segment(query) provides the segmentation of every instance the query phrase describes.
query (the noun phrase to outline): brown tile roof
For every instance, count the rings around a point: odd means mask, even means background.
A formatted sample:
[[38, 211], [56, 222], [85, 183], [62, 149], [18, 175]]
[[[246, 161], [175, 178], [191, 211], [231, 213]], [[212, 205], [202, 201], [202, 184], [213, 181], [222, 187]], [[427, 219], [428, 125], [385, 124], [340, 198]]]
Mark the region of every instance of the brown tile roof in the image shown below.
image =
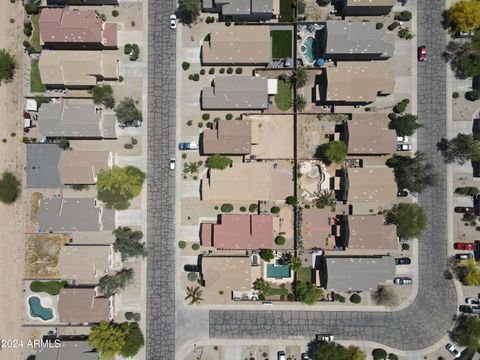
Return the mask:
[[244, 215], [224, 214], [220, 216], [220, 222], [214, 225], [210, 228], [212, 237], [208, 239], [209, 231], [205, 226], [205, 234], [203, 231], [205, 224], [202, 224], [202, 244], [208, 244], [210, 241], [214, 247], [218, 249], [250, 249], [254, 250], [259, 249], [268, 249], [273, 247], [273, 217], [270, 215]]
[[61, 278], [70, 281], [75, 280], [79, 284], [97, 284], [100, 278], [108, 274], [109, 267], [109, 257], [111, 254], [111, 250], [109, 246], [65, 246], [61, 250], [59, 256], [58, 267]]
[[334, 250], [336, 243], [335, 238], [332, 234], [332, 226], [334, 226], [335, 213], [329, 208], [320, 209], [316, 208], [304, 209], [302, 212], [302, 231], [303, 245], [305, 249], [315, 249]]
[[95, 297], [94, 290], [93, 288], [65, 288], [60, 292], [57, 309], [61, 323], [67, 323], [77, 324], [84, 323], [96, 323], [102, 321], [108, 321], [111, 319], [110, 314], [110, 303], [108, 298], [103, 298]]
[[58, 170], [61, 182], [64, 184], [95, 184], [99, 170], [106, 169], [109, 167], [109, 152], [105, 151], [61, 151], [58, 167]]
[[397, 136], [395, 130], [388, 129], [386, 122], [386, 118], [385, 114], [376, 114], [370, 113], [360, 114], [352, 114], [352, 120], [347, 122], [348, 130], [348, 154], [390, 154], [396, 152]]
[[203, 133], [203, 152], [206, 154], [248, 154], [251, 152], [252, 132], [252, 125], [250, 120], [241, 120], [223, 121], [224, 120], [217, 122], [217, 129], [206, 129]]
[[220, 290], [225, 292], [227, 294], [233, 291], [247, 291], [251, 290], [252, 283], [251, 274], [251, 262], [249, 257], [225, 257], [203, 256], [201, 262], [202, 274], [205, 285], [205, 289], [204, 293], [207, 297], [208, 293], [217, 294]]
[[398, 249], [399, 245], [396, 233], [396, 225], [388, 225], [384, 223], [384, 219], [382, 215], [347, 215], [348, 231], [349, 235], [346, 244], [346, 248], [357, 250], [391, 250]]
[[395, 180], [393, 169], [385, 167], [383, 168], [348, 168], [348, 175], [349, 182], [348, 199], [349, 202], [369, 202], [392, 203], [395, 201], [397, 192], [397, 186]]

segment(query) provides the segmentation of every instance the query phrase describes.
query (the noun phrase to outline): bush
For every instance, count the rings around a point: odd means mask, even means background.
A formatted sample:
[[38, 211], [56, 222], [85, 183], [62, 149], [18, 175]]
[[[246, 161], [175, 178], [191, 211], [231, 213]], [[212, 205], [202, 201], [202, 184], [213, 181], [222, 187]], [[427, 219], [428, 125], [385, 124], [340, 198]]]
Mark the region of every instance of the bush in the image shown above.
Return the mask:
[[256, 205], [258, 204], [250, 204], [249, 208], [249, 212], [253, 212], [252, 213], [256, 211], [258, 206]]
[[192, 78], [193, 81], [199, 81], [199, 74], [195, 73]]
[[206, 121], [210, 119], [210, 114], [206, 113], [205, 112], [202, 116], [202, 119]]
[[226, 19], [225, 22], [225, 24], [227, 27], [231, 25], [231, 19]]
[[[15, 72], [16, 65], [15, 58], [14, 56], [10, 54], [10, 52], [4, 49], [0, 49], [0, 84], [3, 82], [8, 82], [12, 80], [14, 76]], [[35, 64], [33, 60], [32, 59], [32, 64]]]
[[32, 33], [32, 28], [27, 26], [25, 26], [23, 30], [24, 34], [28, 37], [30, 37]]
[[236, 68], [235, 73], [238, 74], [242, 74], [243, 70], [242, 68]]
[[220, 74], [224, 74], [225, 72], [225, 68], [220, 68], [219, 72]]
[[283, 236], [280, 235], [275, 238], [275, 244], [279, 246], [283, 246], [285, 244], [286, 240], [284, 236]]
[[178, 243], [178, 247], [181, 249], [185, 249], [187, 244], [185, 241], [179, 241]]
[[187, 62], [182, 62], [182, 69], [185, 71], [189, 69], [190, 68], [190, 64]]
[[455, 189], [455, 193], [458, 194], [470, 196], [474, 197], [475, 196], [479, 194], [479, 189], [476, 187], [460, 187]]
[[392, 353], [391, 352], [388, 356], [388, 359], [391, 360], [397, 360], [399, 359], [397, 355]]
[[202, 128], [203, 127], [203, 123], [201, 122], [199, 122], [198, 125], [199, 128]]
[[131, 98], [123, 98], [118, 105], [114, 110], [118, 121], [120, 125], [125, 127], [132, 126], [139, 126], [143, 119], [141, 111], [136, 108], [135, 101]]
[[405, 251], [410, 249], [410, 245], [407, 243], [402, 243], [401, 248], [402, 246], [402, 250], [406, 250]]
[[210, 68], [209, 70], [209, 74], [212, 75], [215, 73], [215, 69], [214, 68]]
[[119, 16], [119, 12], [117, 10], [113, 10], [112, 12], [112, 16], [114, 17], [118, 17]]
[[192, 250], [196, 251], [200, 249], [200, 245], [197, 243], [193, 243], [191, 247], [192, 249]]
[[382, 29], [384, 26], [385, 25], [381, 22], [377, 22], [376, 25], [376, 29]]
[[405, 112], [407, 106], [409, 102], [409, 100], [408, 99], [404, 99], [396, 105], [395, 106], [393, 109], [394, 113], [399, 114]]
[[476, 89], [469, 91], [465, 93], [465, 98], [470, 101], [476, 101], [480, 99], [480, 90]]
[[242, 212], [245, 212], [246, 210], [247, 209], [243, 206], [238, 209]]
[[225, 118], [227, 119], [225, 120], [232, 120], [233, 119], [233, 115], [231, 113], [227, 113], [229, 114], [226, 114]]
[[128, 43], [124, 45], [124, 54], [128, 55], [128, 54], [132, 53], [132, 45]]
[[123, 145], [124, 149], [132, 149], [134, 148], [133, 144], [129, 143], [127, 143]]
[[133, 320], [137, 322], [139, 322], [141, 319], [141, 314], [139, 313], [134, 313]]
[[360, 295], [356, 294], [352, 294], [350, 298], [350, 302], [351, 302], [355, 304], [359, 304], [361, 302], [361, 298]]
[[402, 12], [395, 16], [395, 20], [402, 21], [408, 21], [412, 19], [412, 15], [411, 12], [407, 11], [402, 11]]
[[232, 160], [228, 157], [219, 154], [216, 154], [209, 156], [206, 161], [206, 165], [210, 168], [223, 170], [224, 169], [228, 167], [232, 164]]
[[206, 125], [207, 128], [212, 129], [213, 127], [213, 123], [211, 122], [207, 122]]
[[232, 74], [233, 72], [233, 68], [229, 67], [227, 70], [227, 74]]
[[194, 272], [190, 272], [189, 274], [188, 272], [187, 279], [191, 282], [193, 282], [197, 281], [198, 277], [196, 273]]
[[232, 209], [234, 209], [232, 204], [230, 204], [226, 203], [221, 206], [221, 211], [225, 213], [229, 213], [230, 212], [234, 210]]
[[280, 208], [276, 206], [275, 206], [271, 208], [270, 212], [273, 214], [278, 214], [280, 212]]
[[286, 199], [286, 203], [290, 205], [293, 205], [294, 206], [298, 204], [298, 198], [295, 196], [288, 196]]
[[17, 179], [13, 173], [7, 172], [3, 172], [2, 176], [0, 180], [0, 202], [6, 204], [10, 204], [14, 202], [17, 198], [20, 192], [20, 183]]
[[24, 8], [27, 13], [27, 14], [31, 15], [38, 14], [39, 12], [39, 7], [37, 5], [33, 4], [27, 2], [27, 3], [24, 4]]
[[387, 352], [383, 349], [377, 348], [372, 351], [372, 355], [374, 359], [375, 360], [382, 360], [386, 359], [387, 356]]
[[132, 312], [126, 312], [125, 315], [125, 319], [128, 320], [132, 320], [134, 317], [134, 313]]
[[395, 21], [386, 28], [391, 31], [392, 31], [398, 27], [399, 25], [400, 27], [400, 23], [397, 21]]
[[205, 69], [201, 69], [200, 71], [200, 75], [205, 75]]
[[453, 92], [452, 94], [452, 98], [455, 99], [459, 98], [459, 96], [460, 96], [458, 92]]
[[346, 301], [345, 297], [337, 293], [334, 294], [334, 299], [335, 301], [339, 301], [341, 303], [345, 303]]

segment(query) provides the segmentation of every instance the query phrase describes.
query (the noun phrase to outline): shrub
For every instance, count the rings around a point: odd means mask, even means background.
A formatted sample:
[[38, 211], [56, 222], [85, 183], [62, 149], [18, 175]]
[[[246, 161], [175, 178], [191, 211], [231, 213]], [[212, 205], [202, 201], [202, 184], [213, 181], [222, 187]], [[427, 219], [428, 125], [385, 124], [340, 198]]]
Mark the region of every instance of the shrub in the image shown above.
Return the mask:
[[133, 149], [134, 146], [130, 143], [127, 143], [123, 145], [124, 149]]
[[403, 11], [401, 12], [395, 16], [395, 20], [404, 21], [408, 21], [412, 19], [412, 15], [411, 12], [407, 11]]
[[235, 73], [238, 74], [242, 74], [243, 70], [242, 68], [236, 68]]
[[225, 120], [232, 120], [233, 119], [233, 115], [231, 113], [227, 113], [225, 118], [227, 119]]
[[0, 202], [6, 204], [10, 204], [14, 202], [17, 198], [20, 192], [20, 183], [17, 179], [13, 173], [7, 172], [3, 172], [2, 176], [0, 179]]
[[276, 206], [272, 207], [270, 211], [272, 214], [276, 214], [280, 212], [280, 208]]
[[225, 25], [228, 26], [232, 25], [231, 24], [231, 19], [226, 19], [225, 21]]
[[206, 125], [207, 128], [212, 129], [213, 127], [213, 123], [211, 122], [207, 122]]
[[275, 243], [280, 246], [283, 246], [285, 244], [286, 240], [284, 236], [283, 236], [280, 235], [275, 238]]
[[132, 137], [131, 140], [131, 144], [134, 145], [138, 144], [138, 140], [137, 139]]
[[399, 25], [400, 27], [400, 23], [397, 21], [395, 21], [386, 28], [391, 31], [392, 31], [398, 27]]
[[219, 154], [216, 154], [209, 156], [206, 161], [206, 165], [210, 168], [218, 169], [222, 170], [228, 167], [232, 164], [232, 160], [228, 157]]
[[187, 244], [185, 241], [179, 241], [178, 243], [178, 247], [181, 249], [185, 249]]
[[356, 294], [352, 294], [350, 298], [350, 302], [351, 302], [355, 304], [359, 304], [361, 302], [361, 298], [360, 295]]
[[204, 124], [201, 122], [199, 122], [198, 125], [199, 128], [202, 128]]
[[460, 188], [456, 188], [454, 192], [457, 194], [465, 195], [474, 197], [475, 196], [479, 194], [479, 189], [476, 187], [458, 187]]
[[243, 206], [238, 209], [242, 212], [245, 212], [246, 211], [246, 207]]
[[192, 250], [196, 251], [200, 249], [200, 245], [197, 243], [193, 243], [191, 247], [192, 249]]
[[234, 210], [232, 209], [234, 209], [232, 204], [230, 204], [226, 203], [221, 206], [221, 211], [225, 213], [229, 213], [230, 212]]
[[339, 301], [341, 303], [345, 303], [346, 301], [345, 297], [337, 293], [334, 294], [334, 299], [335, 301]]
[[402, 243], [401, 248], [402, 246], [402, 250], [406, 250], [405, 251], [410, 249], [410, 245], [407, 243]]
[[295, 196], [288, 196], [286, 199], [286, 203], [290, 205], [293, 205], [294, 206], [298, 204], [298, 198]]
[[189, 74], [188, 79], [193, 81], [193, 75], [191, 74]]
[[190, 64], [187, 62], [182, 62], [182, 69], [185, 71], [189, 69], [190, 68]]
[[219, 72], [220, 74], [224, 74], [225, 72], [225, 68], [220, 68]]
[[188, 272], [187, 279], [191, 282], [193, 282], [197, 281], [198, 277], [196, 273], [194, 272], [190, 272], [189, 274]]
[[125, 127], [132, 126], [138, 126], [143, 120], [141, 111], [136, 108], [135, 101], [131, 98], [123, 98], [115, 109], [115, 113], [118, 121], [120, 125]]
[[201, 69], [200, 71], [200, 75], [205, 75], [205, 69]]
[[128, 320], [132, 320], [134, 317], [134, 313], [132, 312], [126, 312], [125, 315], [125, 319]]
[[391, 360], [397, 360], [400, 358], [395, 354], [391, 353], [388, 355], [388, 359]]
[[227, 70], [227, 74], [232, 74], [233, 72], [233, 68], [229, 67]]
[[119, 16], [119, 12], [117, 10], [113, 10], [112, 12], [112, 16], [114, 17], [118, 17]]
[[128, 54], [132, 53], [132, 45], [128, 43], [124, 45], [124, 54], [128, 55]]
[[209, 74], [212, 75], [215, 73], [215, 69], [214, 68], [210, 68], [209, 70]]
[[408, 99], [404, 99], [396, 105], [395, 106], [393, 109], [394, 113], [398, 114], [402, 113], [406, 110], [407, 104], [408, 106], [409, 100]]
[[199, 74], [195, 73], [192, 78], [194, 82], [195, 81], [199, 81]]
[[452, 94], [452, 98], [455, 99], [459, 98], [459, 96], [460, 96], [458, 92], [453, 92]]
[[387, 352], [383, 349], [377, 348], [372, 351], [372, 355], [374, 359], [375, 360], [382, 360], [386, 359], [387, 356]]
[[250, 204], [249, 208], [249, 212], [253, 212], [252, 213], [256, 211], [258, 206], [256, 205], [258, 204]]
[[382, 29], [384, 26], [385, 25], [381, 22], [377, 22], [376, 25], [376, 29]]
[[480, 99], [480, 90], [476, 89], [469, 91], [465, 93], [465, 98], [470, 101], [476, 101]]
[[206, 121], [210, 119], [210, 114], [206, 113], [205, 112], [202, 116], [202, 119]]
[[39, 7], [37, 5], [27, 2], [24, 4], [24, 8], [27, 13], [27, 14], [31, 15], [34, 14], [38, 14], [39, 12]]
[[30, 37], [32, 33], [32, 28], [28, 26], [25, 26], [23, 30], [24, 34], [28, 37]]

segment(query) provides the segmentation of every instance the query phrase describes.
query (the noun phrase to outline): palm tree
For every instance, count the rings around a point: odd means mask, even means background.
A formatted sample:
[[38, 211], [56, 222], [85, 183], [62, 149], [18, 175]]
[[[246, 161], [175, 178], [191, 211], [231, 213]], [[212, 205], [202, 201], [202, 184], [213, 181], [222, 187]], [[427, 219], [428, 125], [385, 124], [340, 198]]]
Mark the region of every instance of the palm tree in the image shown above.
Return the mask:
[[324, 189], [323, 191], [314, 193], [315, 198], [313, 201], [316, 207], [319, 208], [323, 208], [327, 206], [333, 206], [335, 203], [335, 195], [333, 191], [332, 190]]
[[308, 81], [309, 78], [308, 73], [305, 67], [303, 67], [299, 66], [292, 70], [292, 72], [288, 79], [288, 83], [290, 87], [292, 87], [296, 85], [297, 88], [301, 88], [305, 86]]
[[253, 285], [253, 289], [257, 291], [265, 296], [267, 296], [269, 295], [271, 291], [271, 287], [270, 283], [266, 281], [262, 278], [258, 278], [254, 281]]
[[203, 292], [200, 287], [196, 286], [197, 287], [191, 286], [193, 287], [187, 287], [187, 295], [185, 298], [185, 300], [190, 300], [189, 302], [189, 306], [190, 305], [198, 304], [205, 299], [201, 298]]
[[199, 168], [199, 164], [198, 166], [197, 162], [190, 162], [185, 166], [184, 171], [186, 173], [197, 173]]
[[298, 257], [297, 256], [293, 256], [288, 259], [287, 264], [291, 270], [296, 272], [297, 271], [299, 270], [302, 264], [302, 260]]
[[301, 112], [305, 109], [307, 105], [307, 101], [305, 97], [303, 95], [299, 94], [297, 94], [295, 98], [292, 102], [292, 106], [296, 106], [296, 108], [297, 112]]

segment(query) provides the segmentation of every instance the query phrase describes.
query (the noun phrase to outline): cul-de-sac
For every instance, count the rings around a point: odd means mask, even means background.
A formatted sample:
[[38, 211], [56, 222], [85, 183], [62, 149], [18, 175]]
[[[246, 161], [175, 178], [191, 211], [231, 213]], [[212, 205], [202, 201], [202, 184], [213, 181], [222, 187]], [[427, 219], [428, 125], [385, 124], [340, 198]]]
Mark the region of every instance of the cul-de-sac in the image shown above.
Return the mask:
[[0, 291], [0, 360], [480, 360], [480, 0], [2, 0], [0, 9], [0, 269], [2, 276]]

